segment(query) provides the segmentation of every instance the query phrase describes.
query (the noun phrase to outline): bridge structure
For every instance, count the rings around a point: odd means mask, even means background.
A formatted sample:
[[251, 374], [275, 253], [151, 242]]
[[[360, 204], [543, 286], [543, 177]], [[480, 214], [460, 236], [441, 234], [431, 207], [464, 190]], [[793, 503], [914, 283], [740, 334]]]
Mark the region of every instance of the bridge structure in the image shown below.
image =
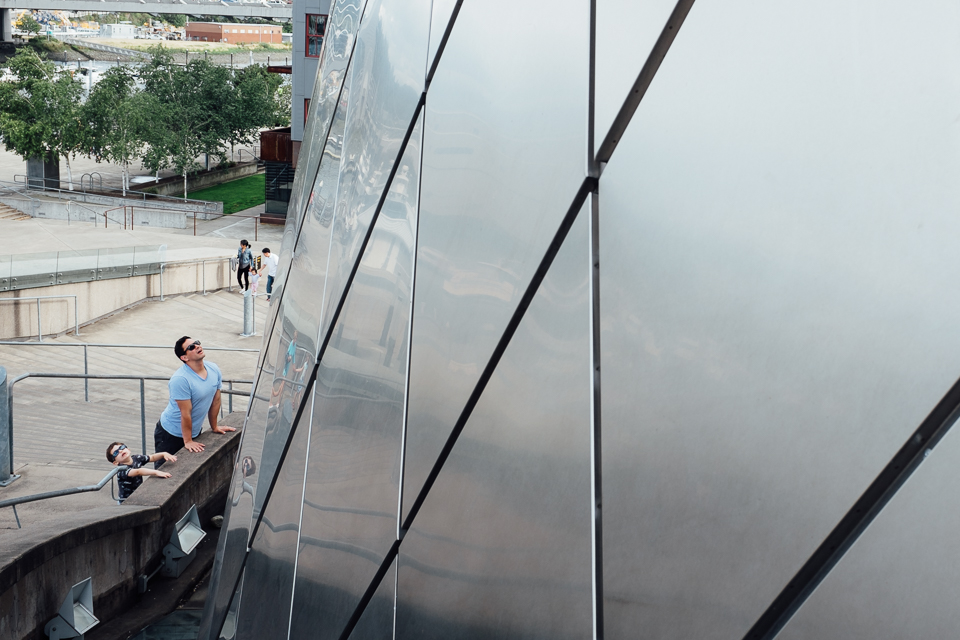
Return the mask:
[[215, 15], [242, 18], [260, 17], [281, 21], [288, 21], [292, 19], [292, 4], [282, 4], [265, 0], [227, 2], [223, 0], [0, 0], [0, 41], [12, 42], [11, 10], [49, 10], [130, 13], [183, 14], [196, 16]]

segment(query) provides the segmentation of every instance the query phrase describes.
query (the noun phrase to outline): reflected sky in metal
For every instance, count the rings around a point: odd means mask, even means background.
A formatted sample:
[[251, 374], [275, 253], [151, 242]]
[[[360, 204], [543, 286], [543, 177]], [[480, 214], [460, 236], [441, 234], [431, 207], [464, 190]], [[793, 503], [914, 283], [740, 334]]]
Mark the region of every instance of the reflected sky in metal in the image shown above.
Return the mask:
[[[294, 433], [290, 448], [278, 473], [276, 485], [248, 554], [244, 570], [246, 585], [237, 615], [237, 640], [258, 640], [284, 637], [289, 624], [303, 493], [305, 468], [310, 438], [309, 410], [301, 427]], [[253, 463], [251, 458], [243, 458], [240, 462], [241, 469]]]
[[742, 636], [960, 375], [960, 298], [957, 287], [960, 188], [954, 178], [960, 168], [959, 83], [943, 64], [960, 56], [957, 4], [763, 3], [696, 3], [600, 180], [601, 285], [603, 392], [603, 552], [605, 637], [693, 638]]
[[398, 583], [397, 639], [533, 638], [591, 638], [593, 633], [592, 572], [592, 523], [590, 385], [590, 275], [589, 210], [586, 204], [572, 227], [490, 381], [400, 547]]
[[678, 0], [603, 0], [596, 3], [596, 60], [595, 83], [595, 139], [598, 146], [604, 139], [640, 72]]
[[359, 256], [360, 250], [391, 173], [403, 150], [403, 141], [411, 126], [424, 86], [422, 71], [426, 55], [430, 16], [430, 0], [369, 0], [365, 17], [358, 36], [351, 65], [352, 84], [343, 147], [329, 258], [329, 268], [324, 293], [323, 318], [320, 336], [328, 331], [350, 274]]
[[318, 371], [311, 452], [305, 488], [303, 522], [291, 638], [315, 634], [325, 637], [338, 637], [396, 537], [410, 305], [413, 276], [422, 125], [416, 125], [367, 246], [341, 315]]
[[434, 63], [441, 41], [450, 21], [458, 0], [433, 0], [429, 39], [429, 46], [426, 72], [429, 72], [429, 70]]
[[[589, 7], [573, 0], [557, 2], [464, 3], [431, 85], [426, 108], [419, 240], [403, 493], [404, 514], [414, 500], [563, 217], [584, 176]], [[490, 46], [491, 15], [510, 16], [496, 23], [500, 42], [525, 42], [524, 55], [518, 56], [511, 47]], [[536, 112], [535, 120], [522, 115]]]
[[960, 435], [955, 424], [952, 429], [929, 455], [776, 638], [780, 640], [872, 638], [951, 638], [960, 626], [960, 611], [957, 607], [957, 568], [960, 557], [957, 533], [960, 528], [960, 502], [957, 491], [957, 470], [960, 466]]
[[281, 262], [278, 268], [278, 282], [284, 282], [290, 254], [295, 246], [304, 211], [303, 198], [316, 175], [338, 102], [341, 87], [349, 65], [366, 0], [336, 0], [329, 16], [321, 63], [317, 66], [317, 76], [314, 82], [309, 115], [306, 122], [286, 220], [280, 256]]

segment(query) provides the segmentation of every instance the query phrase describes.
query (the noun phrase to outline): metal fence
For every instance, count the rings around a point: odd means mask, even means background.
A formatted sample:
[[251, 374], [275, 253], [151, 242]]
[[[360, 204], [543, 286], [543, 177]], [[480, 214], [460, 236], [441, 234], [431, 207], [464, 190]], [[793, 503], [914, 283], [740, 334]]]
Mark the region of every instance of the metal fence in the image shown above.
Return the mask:
[[80, 282], [86, 282], [106, 279], [158, 274], [166, 252], [166, 244], [105, 249], [75, 250], [0, 256], [0, 292]]

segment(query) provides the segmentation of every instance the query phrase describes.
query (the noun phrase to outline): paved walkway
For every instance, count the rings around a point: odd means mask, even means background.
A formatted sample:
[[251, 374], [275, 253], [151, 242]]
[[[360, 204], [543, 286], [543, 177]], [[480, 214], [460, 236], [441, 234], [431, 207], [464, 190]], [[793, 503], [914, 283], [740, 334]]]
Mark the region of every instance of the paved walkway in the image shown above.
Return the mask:
[[[141, 411], [138, 381], [90, 380], [89, 401], [85, 403], [83, 381], [31, 378], [18, 382], [14, 388], [14, 472], [23, 476], [6, 488], [0, 488], [0, 499], [95, 483], [113, 468], [104, 457], [105, 446], [116, 439], [128, 443], [135, 452], [141, 452]], [[242, 295], [223, 291], [203, 296], [199, 294], [171, 297], [162, 302], [149, 301], [83, 328], [79, 337], [67, 335], [50, 342], [171, 345], [169, 349], [89, 348], [89, 373], [168, 376], [178, 367], [172, 345], [182, 334], [200, 338], [206, 347], [260, 348], [268, 303], [262, 298], [256, 301], [257, 336], [242, 338]], [[25, 372], [83, 373], [83, 349], [78, 347], [0, 345], [0, 364], [7, 369], [9, 380]], [[106, 488], [99, 492], [70, 496], [21, 506], [17, 511], [25, 524], [53, 517], [67, 510], [110, 504], [110, 493]], [[210, 350], [206, 358], [220, 366], [224, 379], [251, 380], [255, 375], [258, 353]], [[144, 389], [147, 453], [153, 453], [152, 430], [169, 397], [164, 381], [145, 381]], [[17, 527], [11, 510], [0, 510], [0, 529]], [[245, 411], [246, 399], [234, 397], [234, 411]], [[226, 396], [222, 405], [225, 414], [229, 407]], [[248, 390], [250, 385], [236, 385], [238, 389]]]

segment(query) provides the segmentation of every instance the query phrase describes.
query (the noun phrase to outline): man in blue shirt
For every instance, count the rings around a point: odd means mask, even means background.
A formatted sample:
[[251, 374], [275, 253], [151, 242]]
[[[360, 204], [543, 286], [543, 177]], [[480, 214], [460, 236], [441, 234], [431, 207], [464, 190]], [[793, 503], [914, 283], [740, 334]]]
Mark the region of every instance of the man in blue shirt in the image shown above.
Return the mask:
[[[209, 420], [211, 431], [220, 434], [235, 431], [233, 427], [217, 426], [221, 402], [222, 373], [217, 365], [204, 362], [205, 354], [199, 340], [184, 336], [177, 341], [174, 348], [176, 355], [184, 363], [171, 377], [168, 384], [170, 399], [157, 424], [154, 435], [156, 452], [175, 453], [183, 448], [196, 454], [204, 451], [204, 445], [194, 439], [199, 436], [205, 415]], [[164, 459], [155, 463], [156, 469], [163, 465]]]

